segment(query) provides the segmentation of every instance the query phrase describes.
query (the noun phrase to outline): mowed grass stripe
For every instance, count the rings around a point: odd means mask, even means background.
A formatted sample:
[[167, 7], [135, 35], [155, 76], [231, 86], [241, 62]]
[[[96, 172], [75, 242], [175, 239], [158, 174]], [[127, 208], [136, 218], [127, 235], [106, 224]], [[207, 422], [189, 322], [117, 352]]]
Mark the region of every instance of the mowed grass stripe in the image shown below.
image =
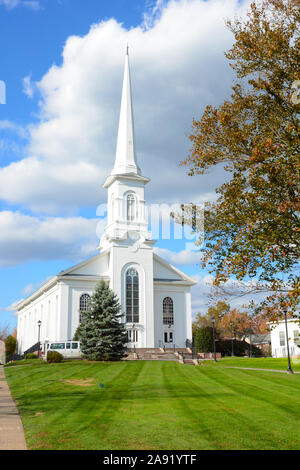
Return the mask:
[[[122, 406], [122, 401], [128, 396], [128, 392], [138, 377], [140, 370], [144, 367], [141, 362], [133, 369], [129, 363], [111, 363], [105, 364], [105, 367], [99, 368], [99, 364], [86, 364], [89, 373], [78, 374], [78, 368], [73, 374], [69, 373], [67, 378], [87, 378], [94, 376], [94, 384], [90, 387], [83, 387], [70, 385], [66, 385], [61, 382], [57, 385], [55, 393], [59, 393], [61, 398], [66, 396], [66, 403], [61, 411], [56, 412], [45, 427], [44, 432], [48, 433], [48, 429], [56, 430], [58, 436], [60, 432], [60, 423], [72, 430], [69, 444], [72, 445], [72, 439], [74, 434], [82, 436], [82, 444], [83, 448], [93, 446], [90, 448], [103, 448], [102, 443], [106, 441], [110, 433], [110, 424], [113, 420], [115, 414], [121, 415], [117, 412]], [[99, 382], [104, 383], [105, 387], [99, 390]], [[63, 441], [62, 443], [65, 448], [67, 442]], [[33, 440], [37, 437], [32, 435]], [[61, 365], [58, 365], [58, 370]]]
[[[280, 370], [287, 371], [288, 365], [287, 358], [263, 358], [265, 357], [258, 358], [236, 357], [227, 357], [218, 360], [217, 365], [239, 367], [246, 367], [268, 369]], [[296, 358], [292, 357], [291, 359], [292, 367], [295, 371], [300, 371], [300, 358]], [[300, 347], [299, 349], [299, 355], [300, 353]]]
[[[248, 448], [254, 448], [259, 444], [254, 437], [259, 433], [264, 433], [264, 441], [269, 445], [273, 444], [270, 438], [270, 435], [265, 433], [265, 425], [260, 430], [256, 421], [252, 419], [248, 411], [252, 404], [252, 398], [245, 396], [241, 397], [232, 385], [232, 376], [228, 381], [225, 373], [219, 381], [220, 372], [219, 368], [216, 375], [214, 369], [199, 369], [199, 373], [203, 375], [205, 387], [208, 381], [210, 384], [210, 390], [213, 390], [208, 397], [207, 407], [204, 411], [202, 420], [205, 417], [208, 423], [211, 423], [211, 413], [215, 414], [215, 426], [211, 428], [212, 432], [212, 440], [216, 449], [220, 449], [227, 448], [228, 433], [228, 429], [231, 429], [231, 438], [236, 444], [230, 448], [239, 448], [246, 443]], [[248, 434], [252, 436], [250, 441], [247, 436], [241, 443], [240, 438], [241, 433], [244, 433], [244, 429], [248, 429]], [[236, 404], [242, 400], [242, 406], [240, 407]], [[224, 419], [226, 420], [225, 426]]]
[[[236, 438], [238, 445], [236, 448], [246, 445], [246, 448], [260, 449], [263, 441], [264, 448], [271, 448], [276, 449], [282, 446], [277, 444], [278, 441], [282, 442], [282, 438], [285, 434], [281, 430], [282, 423], [287, 419], [287, 412], [299, 422], [299, 416], [294, 415], [294, 409], [298, 408], [300, 403], [294, 405], [293, 409], [286, 409], [285, 405], [289, 398], [281, 396], [281, 408], [271, 400], [266, 399], [269, 393], [269, 388], [272, 388], [272, 382], [268, 384], [266, 380], [263, 387], [261, 381], [261, 377], [255, 372], [255, 382], [253, 376], [245, 377], [244, 375], [249, 371], [237, 371], [238, 373], [233, 375], [227, 370], [219, 368], [216, 375], [214, 370], [204, 371], [225, 390], [232, 390], [232, 401], [229, 396], [225, 399], [227, 404], [230, 400], [234, 409], [233, 415], [227, 410], [227, 421], [230, 415], [236, 418], [236, 423], [231, 425], [232, 433], [232, 438]], [[272, 395], [275, 401], [277, 393], [276, 388], [273, 388]], [[216, 400], [222, 398], [222, 394], [216, 394]], [[240, 440], [241, 434], [245, 434], [244, 438]], [[298, 392], [299, 390], [299, 380], [297, 380], [298, 384]], [[272, 425], [266, 425], [266, 423], [272, 423]], [[289, 445], [288, 437], [286, 443]], [[227, 425], [230, 425], [230, 421], [228, 421]], [[289, 430], [286, 435], [290, 435]]]
[[[18, 402], [23, 421], [28, 447], [35, 449], [201, 449], [300, 449], [299, 429], [300, 421], [300, 375], [277, 374], [270, 372], [251, 371], [227, 368], [214, 364], [196, 367], [172, 362], [148, 361], [124, 361], [117, 363], [91, 363], [83, 361], [55, 365], [32, 365], [24, 367], [6, 368], [6, 374], [14, 397]], [[84, 380], [93, 378], [90, 386], [82, 386], [63, 382], [67, 380]], [[104, 383], [104, 388], [99, 389], [99, 382]]]

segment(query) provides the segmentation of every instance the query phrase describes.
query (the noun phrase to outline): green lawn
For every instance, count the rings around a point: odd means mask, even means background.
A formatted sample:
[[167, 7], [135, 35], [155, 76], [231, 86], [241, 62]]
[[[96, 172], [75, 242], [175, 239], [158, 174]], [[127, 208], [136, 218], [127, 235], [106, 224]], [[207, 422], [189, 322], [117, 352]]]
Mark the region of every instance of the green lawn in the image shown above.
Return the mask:
[[[59, 364], [28, 365], [6, 368], [5, 372], [13, 395], [17, 402], [22, 416], [28, 447], [32, 449], [175, 449], [300, 449], [300, 375], [293, 375], [261, 371], [230, 369], [219, 363], [196, 367], [175, 362], [143, 361], [124, 361], [117, 363], [92, 363], [78, 361]], [[103, 383], [104, 387], [100, 389], [98, 383]]]
[[[232, 357], [224, 358], [218, 360], [218, 364], [223, 366], [240, 367], [261, 368], [266, 369], [283, 370], [287, 370], [288, 366], [287, 358], [254, 358]], [[292, 369], [295, 371], [300, 371], [300, 359], [295, 358], [291, 358]]]

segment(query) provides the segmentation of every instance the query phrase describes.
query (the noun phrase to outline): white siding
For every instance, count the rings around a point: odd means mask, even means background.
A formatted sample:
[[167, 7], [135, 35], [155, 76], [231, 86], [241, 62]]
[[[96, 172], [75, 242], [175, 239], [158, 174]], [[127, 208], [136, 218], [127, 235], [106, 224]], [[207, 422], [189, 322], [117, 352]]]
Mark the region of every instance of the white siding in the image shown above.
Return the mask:
[[[287, 357], [287, 347], [286, 336], [285, 323], [286, 322], [282, 321], [277, 325], [271, 329], [271, 335], [272, 357]], [[295, 321], [288, 321], [288, 334], [290, 354], [292, 356], [300, 356], [300, 349], [297, 345], [295, 341], [294, 332], [297, 331], [300, 333], [300, 326], [299, 322]], [[280, 345], [280, 335], [284, 340], [284, 345]]]

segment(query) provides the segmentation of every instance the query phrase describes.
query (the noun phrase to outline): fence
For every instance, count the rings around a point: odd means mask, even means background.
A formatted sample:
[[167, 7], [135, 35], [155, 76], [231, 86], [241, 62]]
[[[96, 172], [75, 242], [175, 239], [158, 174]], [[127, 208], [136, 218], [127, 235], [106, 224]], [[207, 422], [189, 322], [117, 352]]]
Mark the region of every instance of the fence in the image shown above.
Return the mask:
[[[278, 348], [275, 348], [275, 354], [274, 354], [276, 358], [283, 357], [287, 357], [287, 347], [282, 347]], [[289, 349], [290, 356], [294, 356], [298, 353], [295, 352], [295, 348], [294, 346], [290, 346]]]

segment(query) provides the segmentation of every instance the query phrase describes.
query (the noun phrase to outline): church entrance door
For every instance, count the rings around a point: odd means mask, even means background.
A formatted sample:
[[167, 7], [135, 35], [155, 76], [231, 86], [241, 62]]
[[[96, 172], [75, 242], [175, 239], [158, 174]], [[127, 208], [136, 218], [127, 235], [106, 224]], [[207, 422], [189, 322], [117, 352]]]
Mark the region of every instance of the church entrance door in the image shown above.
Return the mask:
[[173, 336], [173, 331], [164, 331], [164, 342], [167, 347], [169, 347], [173, 344], [174, 334]]

